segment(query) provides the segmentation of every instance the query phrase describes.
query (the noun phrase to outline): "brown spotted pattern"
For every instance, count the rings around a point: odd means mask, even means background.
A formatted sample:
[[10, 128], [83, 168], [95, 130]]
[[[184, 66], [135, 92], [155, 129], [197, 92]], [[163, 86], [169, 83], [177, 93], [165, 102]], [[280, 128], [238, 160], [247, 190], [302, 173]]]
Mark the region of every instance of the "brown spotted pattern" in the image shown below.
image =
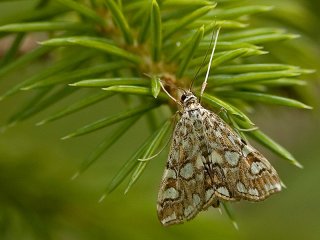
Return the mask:
[[163, 226], [182, 223], [193, 218], [201, 211], [206, 210], [209, 206], [218, 207], [221, 200], [232, 201], [238, 201], [242, 199], [253, 201], [259, 201], [263, 200], [272, 194], [281, 190], [280, 180], [277, 173], [264, 156], [251, 146], [240, 139], [236, 133], [220, 118], [215, 114], [207, 110], [200, 105], [196, 97], [190, 92], [186, 92], [181, 100], [183, 107], [181, 117], [176, 126], [174, 131], [169, 155], [166, 168], [164, 172], [158, 196], [157, 207], [158, 216]]

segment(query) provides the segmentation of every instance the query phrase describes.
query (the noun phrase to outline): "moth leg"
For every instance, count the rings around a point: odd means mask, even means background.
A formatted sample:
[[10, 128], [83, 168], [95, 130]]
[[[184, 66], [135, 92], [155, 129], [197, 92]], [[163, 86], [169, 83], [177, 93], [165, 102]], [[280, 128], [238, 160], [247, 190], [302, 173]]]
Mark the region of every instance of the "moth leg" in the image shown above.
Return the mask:
[[211, 206], [215, 208], [219, 208], [220, 207], [220, 203], [219, 199], [215, 199], [215, 202], [214, 200]]

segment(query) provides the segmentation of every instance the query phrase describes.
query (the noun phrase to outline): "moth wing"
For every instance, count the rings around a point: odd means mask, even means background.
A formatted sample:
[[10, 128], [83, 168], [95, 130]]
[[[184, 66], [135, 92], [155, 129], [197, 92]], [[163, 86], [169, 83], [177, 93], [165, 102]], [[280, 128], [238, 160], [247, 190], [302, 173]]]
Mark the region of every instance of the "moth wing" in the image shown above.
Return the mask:
[[163, 225], [169, 225], [182, 223], [195, 217], [202, 208], [204, 196], [204, 169], [202, 156], [199, 152], [199, 145], [195, 138], [196, 133], [189, 118], [183, 115], [182, 116], [177, 124], [173, 134], [171, 146], [166, 168], [164, 172], [158, 196], [157, 209], [159, 219]]
[[221, 119], [213, 113], [207, 111], [208, 116], [204, 118], [203, 124], [209, 151], [205, 164], [206, 173], [211, 179], [213, 188], [217, 197], [222, 199], [231, 201], [243, 199], [251, 201], [259, 201], [264, 199], [272, 194], [281, 190], [281, 186], [279, 176], [275, 170], [264, 156], [251, 146], [240, 139], [238, 135]]
[[239, 162], [239, 176], [237, 182], [235, 182], [235, 189], [239, 196], [244, 199], [251, 201], [260, 201], [265, 199], [274, 193], [281, 191], [281, 182], [279, 177], [276, 171], [264, 156], [260, 153], [254, 148], [248, 144], [242, 144], [242, 156]]

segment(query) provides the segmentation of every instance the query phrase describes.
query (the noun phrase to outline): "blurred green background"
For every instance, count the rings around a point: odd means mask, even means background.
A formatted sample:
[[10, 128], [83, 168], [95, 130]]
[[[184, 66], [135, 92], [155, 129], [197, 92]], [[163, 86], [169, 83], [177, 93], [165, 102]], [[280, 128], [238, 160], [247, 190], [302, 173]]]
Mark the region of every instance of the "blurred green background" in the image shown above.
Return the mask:
[[[78, 113], [59, 121], [40, 127], [35, 127], [34, 123], [46, 116], [45, 112], [34, 118], [11, 128], [0, 135], [0, 239], [175, 239], [320, 239], [320, 208], [318, 203], [320, 198], [320, 157], [320, 113], [317, 106], [313, 112], [279, 107], [257, 106], [258, 111], [251, 117], [258, 126], [289, 150], [304, 165], [304, 169], [298, 169], [258, 146], [276, 168], [287, 188], [263, 202], [253, 203], [243, 202], [232, 204], [232, 211], [239, 225], [238, 232], [233, 226], [227, 216], [214, 209], [201, 213], [193, 220], [182, 225], [165, 228], [160, 225], [156, 213], [156, 203], [157, 193], [165, 163], [168, 150], [152, 161], [145, 173], [127, 195], [123, 194], [125, 186], [121, 187], [98, 204], [98, 201], [110, 180], [143, 139], [149, 134], [144, 122], [140, 121], [95, 164], [76, 180], [70, 180], [86, 155], [112, 128], [81, 138], [61, 142], [60, 137], [79, 126], [106, 113], [116, 113], [122, 106], [115, 106], [114, 101], [120, 102], [115, 96], [109, 100], [107, 105], [97, 105], [89, 110]], [[15, 97], [0, 103], [0, 124], [23, 103], [24, 98]], [[319, 26], [320, 21], [317, 15], [320, 8], [318, 1], [292, 1], [292, 6], [299, 2], [312, 14], [312, 26]], [[320, 32], [319, 28], [307, 26], [302, 32], [315, 43], [319, 43]], [[42, 65], [36, 65], [10, 76], [10, 81], [17, 81], [27, 72], [34, 71]], [[316, 95], [320, 92], [317, 83], [311, 86]], [[277, 1], [257, 1], [272, 4]], [[284, 7], [290, 10], [290, 4]], [[62, 107], [57, 104], [57, 109]], [[306, 61], [306, 67], [310, 67]]]

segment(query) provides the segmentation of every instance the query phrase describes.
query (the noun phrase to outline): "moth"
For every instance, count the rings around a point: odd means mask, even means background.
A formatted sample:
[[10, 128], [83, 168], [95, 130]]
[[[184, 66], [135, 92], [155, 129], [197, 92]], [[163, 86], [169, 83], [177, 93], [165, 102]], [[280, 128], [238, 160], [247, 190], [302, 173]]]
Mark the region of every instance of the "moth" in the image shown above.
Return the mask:
[[[216, 114], [204, 108], [199, 102], [197, 97], [188, 89], [183, 93], [179, 102], [174, 99], [182, 108], [180, 118], [176, 125], [174, 130], [169, 154], [158, 195], [157, 206], [157, 211], [160, 222], [165, 226], [182, 223], [193, 218], [200, 212], [206, 210], [211, 206], [219, 208], [220, 201], [238, 201], [243, 199], [250, 201], [262, 201], [274, 193], [281, 191], [281, 183], [278, 174], [265, 157], [249, 144], [240, 138], [237, 133]], [[212, 52], [206, 78], [202, 87], [201, 96], [204, 90], [219, 32], [219, 28], [216, 34], [215, 43]], [[161, 85], [164, 91], [166, 89]]]

